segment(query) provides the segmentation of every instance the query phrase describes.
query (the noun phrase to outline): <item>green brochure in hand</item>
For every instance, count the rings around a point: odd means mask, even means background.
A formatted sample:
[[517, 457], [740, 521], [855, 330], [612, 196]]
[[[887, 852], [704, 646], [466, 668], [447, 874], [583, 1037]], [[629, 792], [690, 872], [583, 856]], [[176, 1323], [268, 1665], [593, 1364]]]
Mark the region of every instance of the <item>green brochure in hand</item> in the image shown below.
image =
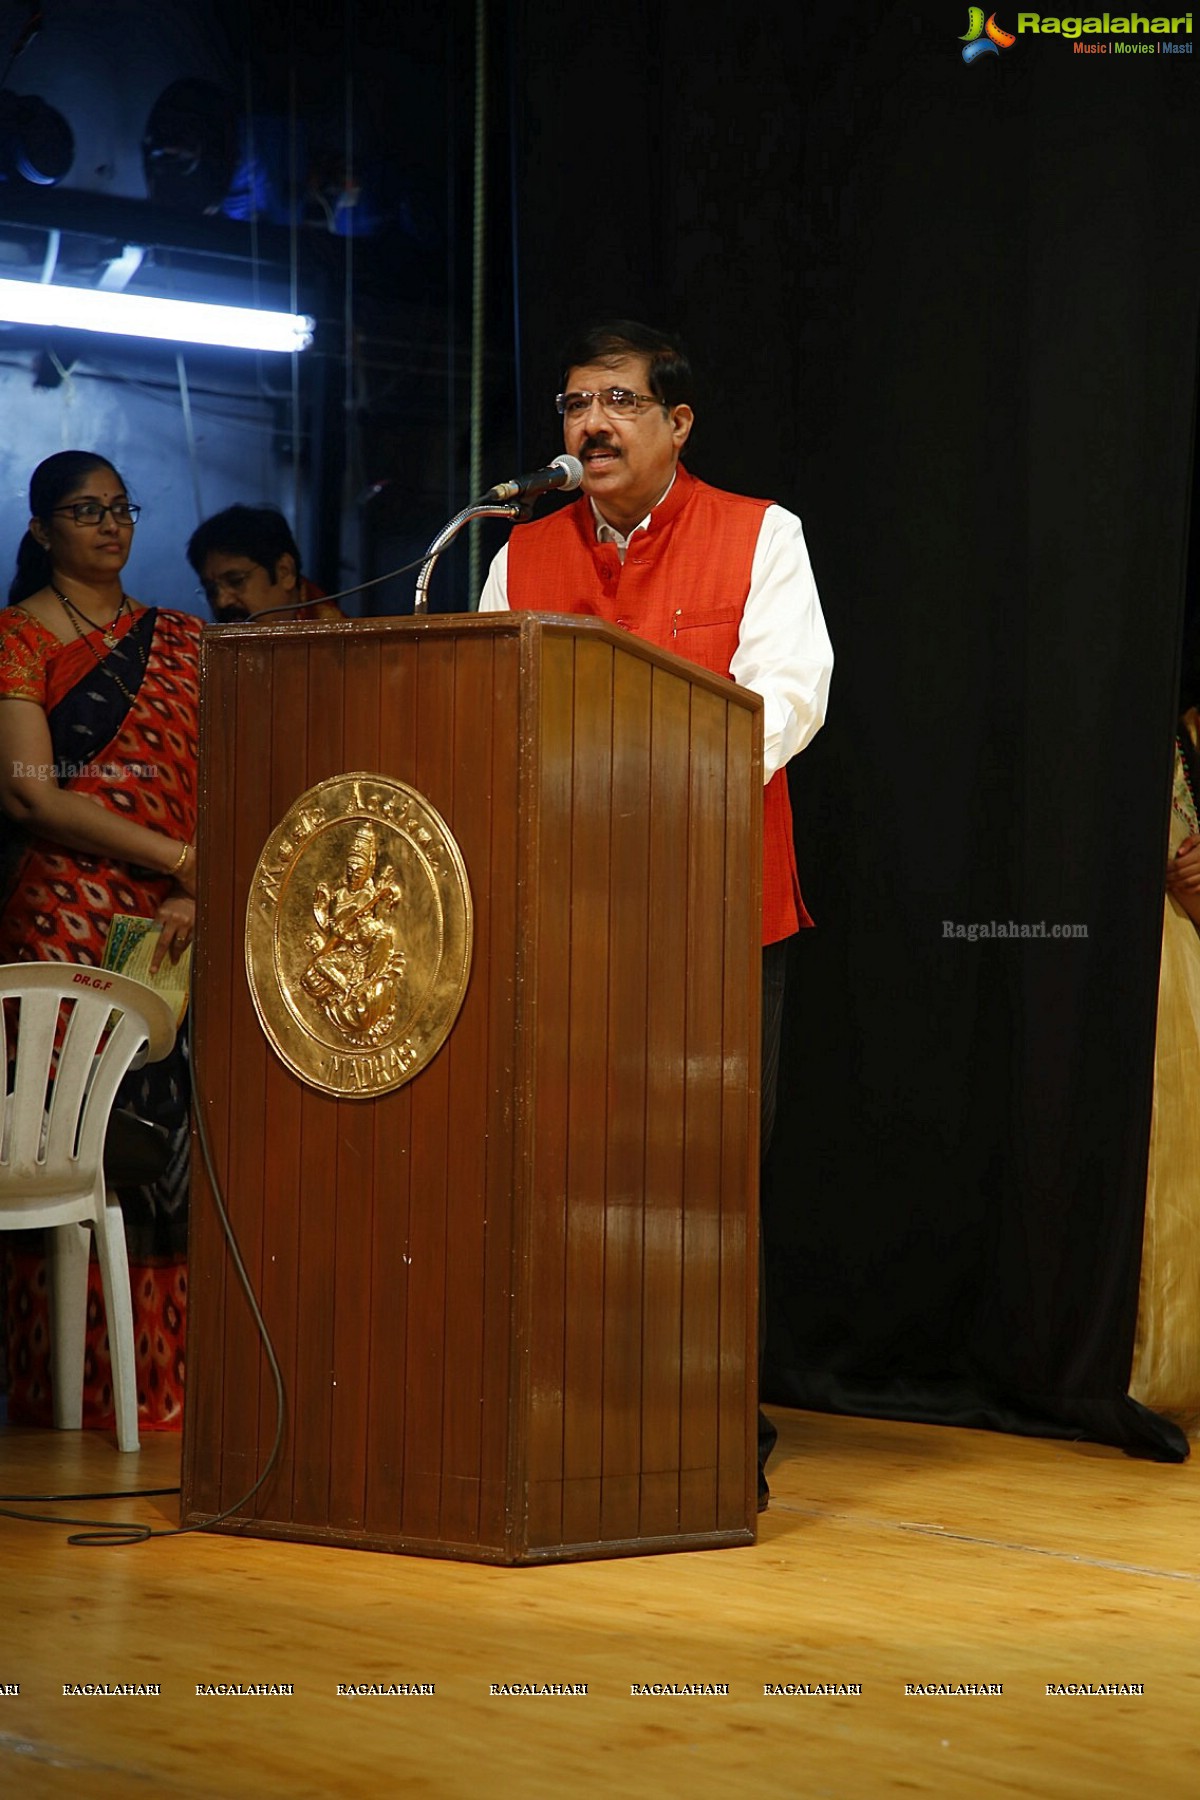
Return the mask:
[[140, 981], [162, 995], [174, 1009], [177, 1029], [187, 1009], [192, 963], [192, 944], [188, 945], [177, 961], [165, 955], [156, 973], [151, 973], [151, 960], [161, 932], [161, 925], [153, 919], [117, 913], [113, 917], [109, 929], [102, 966]]

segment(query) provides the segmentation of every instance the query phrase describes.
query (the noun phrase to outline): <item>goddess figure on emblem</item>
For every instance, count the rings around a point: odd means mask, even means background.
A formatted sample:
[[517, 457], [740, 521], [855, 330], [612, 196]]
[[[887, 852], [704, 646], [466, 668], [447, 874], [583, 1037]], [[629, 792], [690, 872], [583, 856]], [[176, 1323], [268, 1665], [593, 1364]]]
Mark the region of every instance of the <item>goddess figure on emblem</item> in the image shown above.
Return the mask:
[[305, 940], [312, 957], [299, 984], [316, 1001], [328, 1020], [356, 1045], [377, 1045], [387, 1038], [395, 1023], [399, 984], [406, 960], [386, 919], [401, 898], [401, 890], [388, 863], [376, 876], [378, 841], [373, 826], [367, 821], [357, 827], [345, 862], [346, 884], [332, 891], [325, 881], [317, 883], [311, 908], [319, 929]]

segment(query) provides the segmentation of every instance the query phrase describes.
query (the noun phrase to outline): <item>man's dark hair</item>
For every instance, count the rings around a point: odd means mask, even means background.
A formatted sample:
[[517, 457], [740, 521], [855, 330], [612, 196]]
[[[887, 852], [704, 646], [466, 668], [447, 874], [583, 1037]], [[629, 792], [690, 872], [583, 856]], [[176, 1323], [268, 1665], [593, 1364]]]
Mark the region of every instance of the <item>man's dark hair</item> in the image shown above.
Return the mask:
[[565, 346], [561, 360], [563, 385], [571, 369], [630, 354], [648, 357], [649, 382], [652, 393], [667, 405], [692, 404], [694, 391], [692, 370], [686, 354], [678, 338], [671, 333], [631, 320], [612, 320], [589, 326]]
[[188, 559], [197, 574], [203, 576], [203, 565], [209, 554], [243, 555], [266, 569], [273, 582], [277, 577], [279, 560], [286, 554], [294, 559], [297, 576], [300, 572], [300, 553], [294, 536], [283, 514], [274, 507], [257, 507], [235, 504], [205, 520], [192, 535], [186, 549]]

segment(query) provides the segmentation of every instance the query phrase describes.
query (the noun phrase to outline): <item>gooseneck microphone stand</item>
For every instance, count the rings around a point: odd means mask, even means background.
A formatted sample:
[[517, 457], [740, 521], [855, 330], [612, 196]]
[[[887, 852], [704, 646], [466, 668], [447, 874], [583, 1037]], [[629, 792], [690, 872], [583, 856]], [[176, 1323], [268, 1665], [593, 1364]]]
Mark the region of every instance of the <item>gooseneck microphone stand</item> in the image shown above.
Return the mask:
[[448, 522], [431, 542], [425, 554], [415, 585], [414, 612], [417, 616], [427, 613], [427, 592], [432, 572], [441, 553], [451, 542], [464, 525], [474, 519], [487, 518], [503, 518], [522, 523], [530, 517], [532, 510], [532, 501], [524, 498], [500, 502], [485, 497], [463, 509]]

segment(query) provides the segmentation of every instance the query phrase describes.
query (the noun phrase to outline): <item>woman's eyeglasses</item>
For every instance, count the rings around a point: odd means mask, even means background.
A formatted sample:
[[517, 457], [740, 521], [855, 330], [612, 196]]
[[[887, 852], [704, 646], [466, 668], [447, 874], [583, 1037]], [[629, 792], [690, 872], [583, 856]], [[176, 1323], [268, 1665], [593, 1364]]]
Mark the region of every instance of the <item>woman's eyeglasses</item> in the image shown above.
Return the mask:
[[120, 499], [108, 505], [95, 500], [85, 500], [52, 510], [56, 515], [70, 516], [75, 524], [81, 526], [96, 526], [101, 524], [106, 514], [110, 514], [116, 526], [127, 526], [135, 524], [142, 509], [139, 504]]

